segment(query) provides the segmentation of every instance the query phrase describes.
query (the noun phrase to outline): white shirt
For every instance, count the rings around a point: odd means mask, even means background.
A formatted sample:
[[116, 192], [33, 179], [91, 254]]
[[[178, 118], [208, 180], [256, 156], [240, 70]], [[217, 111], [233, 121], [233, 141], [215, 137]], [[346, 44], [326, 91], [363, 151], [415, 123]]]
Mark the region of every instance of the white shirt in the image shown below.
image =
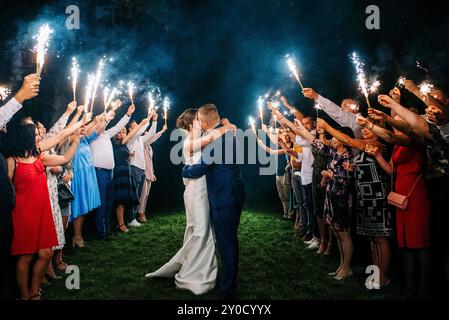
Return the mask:
[[113, 149], [111, 139], [121, 131], [124, 126], [129, 122], [130, 118], [126, 113], [115, 126], [107, 130], [103, 131], [98, 137], [98, 138], [91, 142], [90, 145], [92, 155], [92, 159], [94, 167], [99, 168], [110, 170], [114, 169], [115, 165]]
[[127, 143], [130, 153], [134, 153], [134, 157], [131, 158], [130, 164], [140, 169], [145, 171], [145, 163], [144, 144], [148, 141], [155, 135], [156, 131], [157, 122], [153, 121], [152, 125], [149, 131], [149, 133], [142, 137], [142, 135], [148, 127], [148, 124], [144, 126], [138, 131], [136, 135], [132, 140]]
[[333, 102], [325, 98], [320, 95], [316, 101], [319, 104], [323, 111], [327, 113], [332, 119], [336, 121], [339, 125], [351, 128], [353, 131], [355, 138], [359, 139], [363, 139], [362, 130], [364, 129], [356, 124], [356, 114], [350, 113], [343, 111], [341, 107], [337, 105]]
[[[302, 147], [302, 164], [300, 173], [302, 185], [307, 185], [312, 183], [313, 179], [313, 169], [314, 157], [312, 153], [311, 143], [309, 142], [301, 136], [296, 136], [296, 141], [295, 139], [296, 144]], [[311, 133], [315, 135], [317, 131], [313, 130]]]
[[3, 128], [11, 119], [15, 113], [19, 111], [22, 107], [22, 105], [23, 104], [19, 103], [14, 97], [8, 101], [5, 105], [0, 108], [0, 128]]

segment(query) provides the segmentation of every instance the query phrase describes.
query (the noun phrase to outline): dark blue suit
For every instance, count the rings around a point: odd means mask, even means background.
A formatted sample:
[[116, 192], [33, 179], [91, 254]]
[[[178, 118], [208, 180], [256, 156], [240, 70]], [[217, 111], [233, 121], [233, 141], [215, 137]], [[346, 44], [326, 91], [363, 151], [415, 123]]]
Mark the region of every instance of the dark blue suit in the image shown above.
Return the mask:
[[[243, 181], [239, 166], [236, 163], [236, 140], [233, 133], [229, 132], [206, 147], [203, 151], [201, 163], [190, 166], [184, 166], [182, 173], [184, 178], [198, 178], [206, 174], [207, 187], [211, 211], [211, 220], [214, 228], [218, 249], [222, 263], [222, 272], [219, 286], [221, 298], [231, 297], [234, 293], [239, 260], [239, 250], [237, 233], [244, 201], [246, 195]], [[211, 159], [208, 155], [214, 157], [216, 154], [218, 158], [211, 164]]]

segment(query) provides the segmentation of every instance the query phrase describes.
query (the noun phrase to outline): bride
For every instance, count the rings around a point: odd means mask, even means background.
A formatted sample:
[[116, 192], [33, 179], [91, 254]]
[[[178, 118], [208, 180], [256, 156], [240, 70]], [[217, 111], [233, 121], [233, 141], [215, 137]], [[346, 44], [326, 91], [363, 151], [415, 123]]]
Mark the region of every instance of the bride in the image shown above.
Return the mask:
[[[159, 277], [174, 277], [176, 287], [189, 290], [196, 295], [203, 294], [214, 287], [217, 275], [217, 259], [215, 253], [214, 237], [210, 220], [210, 210], [207, 189], [206, 176], [196, 179], [184, 179], [185, 190], [184, 195], [184, 202], [186, 213], [187, 223], [182, 247], [172, 259], [155, 272], [146, 274], [146, 278]], [[223, 135], [229, 130], [235, 130], [235, 126], [229, 123], [225, 118], [222, 122], [222, 127], [212, 130], [206, 135], [202, 134], [200, 123], [197, 119], [197, 109], [187, 109], [177, 118], [177, 127], [189, 131], [183, 146], [183, 154], [187, 165], [192, 165], [200, 162], [202, 149]]]

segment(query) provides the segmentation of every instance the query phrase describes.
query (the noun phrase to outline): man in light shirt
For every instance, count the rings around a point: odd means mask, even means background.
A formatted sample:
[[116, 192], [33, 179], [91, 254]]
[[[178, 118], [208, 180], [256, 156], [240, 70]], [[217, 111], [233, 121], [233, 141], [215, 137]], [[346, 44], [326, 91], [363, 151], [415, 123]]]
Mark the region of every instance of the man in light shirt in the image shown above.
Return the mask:
[[304, 88], [303, 93], [305, 97], [314, 101], [320, 106], [321, 110], [327, 114], [340, 125], [344, 127], [348, 127], [352, 129], [356, 139], [363, 139], [362, 130], [363, 128], [356, 124], [357, 115], [360, 114], [358, 102], [356, 100], [348, 98], [343, 100], [340, 107], [336, 104], [328, 99], [323, 97], [311, 88]]
[[[140, 200], [142, 190], [145, 180], [145, 164], [144, 145], [154, 136], [156, 132], [157, 122], [157, 116], [155, 112], [151, 112], [153, 113], [148, 117], [153, 119], [153, 121], [148, 134], [147, 133], [144, 137], [143, 134], [149, 126], [149, 123], [145, 124], [130, 141], [126, 144], [131, 154], [133, 154], [130, 161], [132, 177], [136, 184], [137, 195]], [[137, 220], [137, 215], [139, 206], [133, 206], [130, 217], [130, 222], [128, 225], [131, 227], [138, 227], [142, 225]], [[134, 121], [132, 121], [129, 127], [130, 130], [133, 130], [138, 124]]]
[[[96, 237], [99, 239], [107, 239], [109, 230], [111, 213], [112, 213], [113, 193], [112, 174], [115, 166], [113, 148], [111, 139], [121, 131], [128, 123], [135, 110], [135, 106], [131, 104], [126, 113], [115, 126], [99, 134], [98, 138], [91, 142], [90, 146], [92, 154], [92, 159], [96, 172], [97, 179], [101, 202], [101, 206], [95, 210], [96, 230]], [[108, 114], [108, 120], [114, 118], [116, 109], [121, 105], [120, 100], [116, 100], [111, 110]]]
[[[296, 144], [302, 147], [302, 164], [300, 173], [303, 192], [305, 200], [305, 209], [301, 218], [301, 227], [300, 233], [306, 235], [306, 239], [312, 238], [306, 242], [309, 249], [317, 249], [321, 243], [317, 231], [317, 227], [313, 199], [313, 189], [312, 185], [313, 179], [313, 169], [314, 157], [312, 153], [310, 142], [305, 139], [302, 136], [296, 135]], [[303, 117], [301, 121], [303, 127], [316, 136], [316, 131], [314, 119], [311, 117]], [[295, 122], [300, 121], [295, 119]]]
[[39, 79], [36, 74], [30, 74], [24, 78], [22, 86], [14, 97], [9, 100], [4, 106], [0, 107], [0, 128], [2, 128], [10, 121], [14, 114], [18, 112], [22, 107], [22, 103], [27, 100], [33, 98], [38, 95], [39, 89]]

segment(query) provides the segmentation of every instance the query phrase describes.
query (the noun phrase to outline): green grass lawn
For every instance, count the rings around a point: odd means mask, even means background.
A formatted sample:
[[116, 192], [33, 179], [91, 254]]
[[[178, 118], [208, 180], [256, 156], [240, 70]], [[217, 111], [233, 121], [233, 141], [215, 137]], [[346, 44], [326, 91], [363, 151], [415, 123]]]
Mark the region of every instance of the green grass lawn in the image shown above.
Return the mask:
[[[321, 256], [310, 250], [297, 238], [292, 228], [292, 221], [285, 221], [279, 214], [245, 211], [242, 216], [239, 230], [240, 250], [241, 259], [238, 279], [240, 299], [307, 299], [394, 299], [400, 297], [400, 290], [395, 285], [381, 290], [367, 290], [364, 286], [364, 266], [354, 266], [354, 276], [344, 281], [337, 281], [328, 276], [328, 272], [335, 271], [338, 265], [338, 257]], [[176, 289], [173, 279], [145, 279], [143, 275], [157, 269], [171, 258], [182, 245], [186, 218], [182, 212], [151, 217], [146, 225], [137, 229], [131, 229], [128, 234], [118, 234], [116, 238], [110, 241], [99, 241], [89, 238], [87, 247], [80, 249], [65, 248], [65, 261], [80, 268], [81, 278], [79, 290], [69, 290], [65, 288], [65, 280], [57, 280], [44, 288], [44, 299], [176, 299], [217, 299], [219, 290], [215, 289], [202, 296], [195, 296], [188, 291]]]

